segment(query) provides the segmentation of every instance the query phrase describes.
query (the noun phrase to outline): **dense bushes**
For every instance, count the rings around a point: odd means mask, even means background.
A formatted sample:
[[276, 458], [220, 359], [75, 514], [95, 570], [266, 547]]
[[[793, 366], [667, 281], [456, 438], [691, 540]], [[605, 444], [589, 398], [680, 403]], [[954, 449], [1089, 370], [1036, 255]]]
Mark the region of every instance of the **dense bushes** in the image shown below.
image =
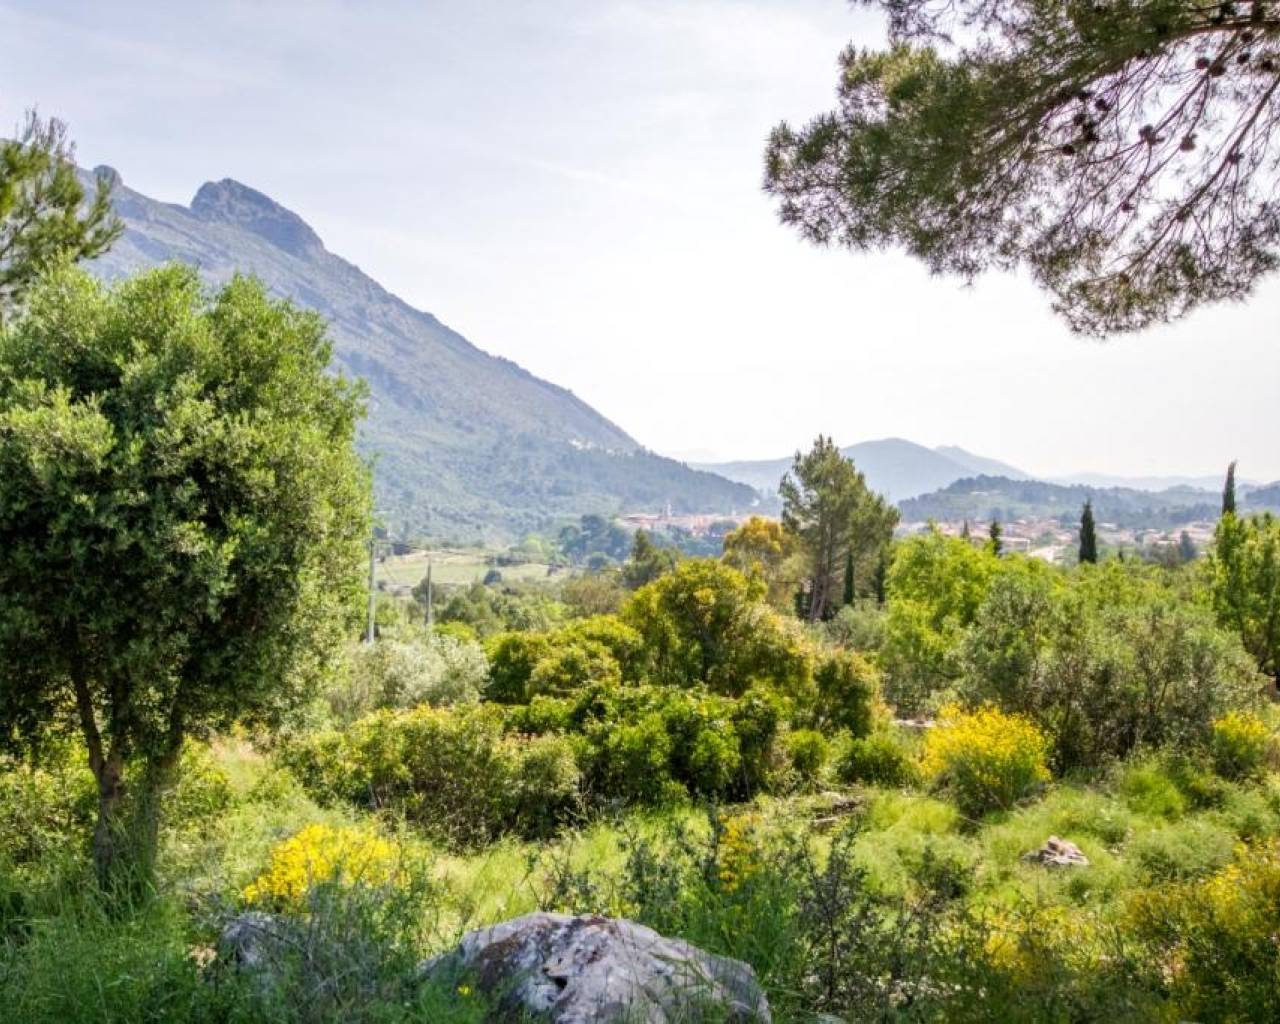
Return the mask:
[[879, 677], [873, 666], [858, 654], [850, 652], [838, 652], [823, 659], [815, 672], [816, 696], [813, 713], [814, 725], [829, 732], [844, 729], [856, 738], [866, 735], [871, 729], [875, 704], [879, 693]]
[[1209, 722], [1229, 710], [1256, 703], [1262, 682], [1236, 639], [1218, 629], [1207, 611], [1175, 602], [1162, 593], [1144, 595], [1139, 603], [1099, 605], [1082, 585], [1068, 591], [1029, 577], [1010, 574], [998, 577], [977, 614], [962, 651], [964, 673], [954, 688], [969, 704], [994, 703], [1007, 711], [1025, 715], [1040, 723], [1054, 740], [1054, 760], [1059, 769], [1096, 764], [1109, 757], [1123, 757], [1140, 745], [1201, 745], [1209, 739]]
[[886, 731], [877, 731], [867, 736], [853, 740], [844, 752], [837, 766], [838, 776], [846, 783], [862, 783], [897, 788], [911, 785], [919, 779], [920, 771], [914, 754], [899, 737]]
[[297, 741], [285, 748], [281, 756], [306, 789], [321, 801], [344, 800], [361, 806], [392, 809], [445, 839], [465, 844], [485, 841], [509, 832], [530, 836], [544, 835], [573, 816], [579, 797], [579, 776], [571, 746], [565, 738], [551, 736], [524, 740], [505, 735], [500, 709], [490, 706], [450, 710], [423, 707], [403, 712], [377, 712], [343, 731], [324, 732]]
[[888, 699], [904, 712], [922, 712], [955, 699], [972, 708], [988, 704], [1035, 721], [1053, 741], [1053, 763], [1058, 770], [1095, 765], [1143, 746], [1201, 747], [1210, 740], [1209, 723], [1228, 712], [1255, 704], [1264, 684], [1236, 635], [1222, 631], [1204, 601], [1188, 600], [1188, 581], [1148, 567], [1111, 562], [1063, 573], [1022, 557], [998, 558], [965, 542], [932, 533], [901, 543], [888, 577], [889, 604], [880, 656]]
[[1273, 844], [1243, 850], [1236, 861], [1207, 879], [1174, 885], [1137, 895], [1131, 901], [1131, 922], [1147, 945], [1154, 963], [1171, 965], [1166, 975], [1171, 997], [1179, 1008], [1179, 1019], [1226, 1021], [1259, 1021], [1280, 1019], [1280, 947], [1276, 940], [1276, 924], [1280, 919], [1280, 846]]
[[784, 619], [764, 604], [764, 585], [719, 562], [705, 559], [684, 560], [670, 573], [638, 590], [621, 614], [642, 638], [643, 676], [655, 683], [678, 686], [704, 685], [718, 693], [734, 696], [744, 693], [755, 681], [767, 680], [784, 693], [798, 693], [810, 685], [813, 657], [798, 623]]

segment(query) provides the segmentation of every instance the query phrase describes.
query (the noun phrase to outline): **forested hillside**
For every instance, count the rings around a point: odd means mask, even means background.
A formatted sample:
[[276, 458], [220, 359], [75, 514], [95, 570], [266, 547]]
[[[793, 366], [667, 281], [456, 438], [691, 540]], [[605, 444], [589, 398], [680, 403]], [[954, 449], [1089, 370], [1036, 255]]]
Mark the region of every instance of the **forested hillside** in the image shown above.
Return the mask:
[[1014, 480], [998, 476], [978, 476], [959, 480], [938, 491], [900, 502], [903, 519], [910, 522], [971, 520], [980, 521], [995, 519], [1005, 521], [1021, 518], [1064, 518], [1075, 522], [1084, 502], [1091, 499], [1098, 520], [1124, 527], [1168, 527], [1215, 518], [1220, 508], [1220, 498], [1213, 493], [1193, 488], [1172, 488], [1158, 493], [1124, 488], [1097, 488], [1078, 485], [1063, 485], [1034, 480]]
[[227, 179], [202, 185], [189, 207], [157, 202], [117, 181], [112, 198], [126, 230], [110, 251], [90, 265], [96, 274], [112, 280], [173, 259], [194, 265], [208, 282], [224, 282], [237, 272], [256, 274], [276, 294], [322, 314], [330, 324], [337, 367], [369, 382], [369, 415], [361, 434], [361, 450], [376, 457], [376, 500], [394, 536], [421, 535], [467, 540], [547, 529], [557, 520], [586, 512], [655, 511], [669, 503], [676, 512], [730, 511], [751, 505], [751, 489], [648, 452], [630, 436], [570, 392], [530, 374], [513, 362], [486, 354], [430, 314], [410, 307], [352, 264], [327, 250], [315, 232], [296, 214], [240, 182]]

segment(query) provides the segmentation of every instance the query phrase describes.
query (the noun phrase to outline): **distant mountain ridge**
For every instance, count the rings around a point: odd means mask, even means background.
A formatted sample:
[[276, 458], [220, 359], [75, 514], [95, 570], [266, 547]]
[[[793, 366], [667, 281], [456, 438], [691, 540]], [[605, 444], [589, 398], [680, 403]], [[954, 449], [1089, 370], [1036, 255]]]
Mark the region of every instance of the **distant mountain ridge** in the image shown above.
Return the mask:
[[361, 447], [376, 457], [375, 498], [393, 534], [471, 540], [493, 534], [516, 536], [586, 512], [655, 511], [669, 504], [679, 512], [725, 512], [750, 506], [756, 500], [752, 489], [649, 452], [616, 425], [567, 390], [537, 377], [510, 361], [481, 351], [432, 315], [416, 309], [389, 292], [354, 265], [329, 252], [317, 234], [300, 216], [258, 191], [230, 178], [201, 185], [189, 207], [156, 201], [125, 186], [110, 167], [92, 173], [115, 177], [114, 205], [127, 230], [113, 248], [89, 268], [108, 281], [175, 259], [196, 266], [209, 283], [221, 283], [237, 272], [254, 273], [277, 295], [319, 312], [329, 320], [336, 368], [369, 382], [369, 416], [361, 431]]
[[[1003, 462], [976, 455], [955, 446], [932, 449], [901, 438], [885, 438], [851, 445], [840, 450], [865, 476], [869, 487], [895, 503], [945, 487], [957, 480], [983, 473], [996, 473], [1016, 479], [1029, 479], [1028, 474]], [[776, 491], [782, 477], [791, 467], [793, 458], [786, 458], [716, 463], [696, 463], [696, 467], [752, 486], [766, 493]]]

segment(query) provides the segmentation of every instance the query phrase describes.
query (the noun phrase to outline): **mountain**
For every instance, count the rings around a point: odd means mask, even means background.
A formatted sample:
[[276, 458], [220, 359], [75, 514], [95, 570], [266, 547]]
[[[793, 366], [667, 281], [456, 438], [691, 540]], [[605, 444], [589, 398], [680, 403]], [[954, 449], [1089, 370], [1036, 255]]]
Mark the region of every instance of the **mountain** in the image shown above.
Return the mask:
[[1197, 488], [1176, 487], [1157, 492], [1121, 487], [1100, 488], [994, 476], [981, 476], [959, 480], [935, 492], [899, 502], [904, 522], [949, 521], [985, 522], [994, 518], [1005, 522], [1023, 518], [1059, 519], [1065, 524], [1077, 523], [1085, 500], [1092, 500], [1097, 521], [1129, 528], [1170, 528], [1195, 521], [1216, 519], [1221, 510], [1221, 495]]
[[188, 207], [156, 201], [123, 185], [110, 167], [92, 172], [115, 178], [114, 204], [126, 227], [123, 237], [89, 268], [106, 280], [176, 259], [194, 265], [209, 283], [224, 282], [238, 271], [257, 275], [273, 293], [319, 312], [329, 321], [336, 369], [367, 380], [370, 390], [369, 415], [361, 434], [361, 448], [375, 457], [375, 499], [392, 535], [464, 540], [515, 536], [550, 527], [558, 520], [590, 512], [655, 511], [669, 503], [677, 512], [725, 512], [750, 506], [756, 497], [748, 487], [653, 454], [571, 392], [536, 377], [509, 360], [486, 354], [433, 316], [392, 295], [359, 268], [328, 251], [314, 230], [298, 215], [262, 193], [231, 179], [203, 184]]
[[1032, 479], [1030, 475], [1007, 463], [994, 459], [976, 455], [956, 446], [939, 446], [933, 450], [962, 466], [972, 475], [1000, 476], [1016, 480]]
[[[974, 455], [960, 448], [931, 449], [898, 437], [864, 442], [840, 449], [865, 475], [869, 488], [896, 502], [945, 487], [954, 481], [996, 468], [1016, 478], [1025, 478], [1026, 474], [1006, 464]], [[752, 486], [764, 492], [776, 492], [781, 476], [791, 468], [792, 458], [698, 464], [697, 467]]]
[[[1116, 487], [1154, 492], [1162, 492], [1171, 488], [1188, 487], [1221, 493], [1225, 478], [1225, 472], [1216, 475], [1194, 476], [1129, 476], [1095, 473], [1080, 473], [1067, 476], [1050, 478], [1053, 483], [1105, 488]], [[1237, 478], [1237, 486], [1242, 489], [1258, 482]]]

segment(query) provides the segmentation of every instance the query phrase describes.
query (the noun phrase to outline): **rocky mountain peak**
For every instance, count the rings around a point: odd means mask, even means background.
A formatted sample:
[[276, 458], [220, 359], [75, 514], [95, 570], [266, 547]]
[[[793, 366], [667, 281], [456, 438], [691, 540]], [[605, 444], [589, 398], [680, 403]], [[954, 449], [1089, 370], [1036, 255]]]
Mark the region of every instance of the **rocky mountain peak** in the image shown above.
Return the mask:
[[279, 248], [296, 256], [307, 257], [324, 251], [323, 243], [311, 227], [300, 217], [262, 193], [230, 178], [215, 182], [208, 182], [201, 186], [193, 199], [190, 207], [193, 214], [206, 222], [233, 224], [257, 234]]

